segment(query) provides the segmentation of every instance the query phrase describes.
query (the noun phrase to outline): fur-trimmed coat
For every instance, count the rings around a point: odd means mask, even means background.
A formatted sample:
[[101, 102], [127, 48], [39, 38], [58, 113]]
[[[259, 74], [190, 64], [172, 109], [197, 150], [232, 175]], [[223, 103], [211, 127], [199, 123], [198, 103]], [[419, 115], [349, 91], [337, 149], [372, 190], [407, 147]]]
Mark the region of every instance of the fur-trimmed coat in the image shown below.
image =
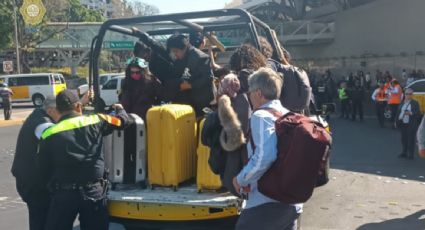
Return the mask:
[[225, 155], [226, 162], [224, 167], [224, 171], [220, 174], [223, 185], [235, 195], [239, 194], [234, 190], [233, 183], [233, 179], [241, 170], [243, 168], [244, 162], [247, 158], [246, 140], [249, 124], [249, 119], [252, 111], [246, 94], [238, 94], [235, 98], [231, 98], [224, 96], [219, 99], [218, 110], [220, 121], [223, 128], [220, 138], [221, 149]]

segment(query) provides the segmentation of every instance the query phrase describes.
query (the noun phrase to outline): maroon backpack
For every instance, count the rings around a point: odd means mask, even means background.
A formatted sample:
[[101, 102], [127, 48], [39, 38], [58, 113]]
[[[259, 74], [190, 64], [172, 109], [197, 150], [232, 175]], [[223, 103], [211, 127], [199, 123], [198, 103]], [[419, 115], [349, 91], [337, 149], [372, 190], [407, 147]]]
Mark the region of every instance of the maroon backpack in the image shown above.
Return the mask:
[[[313, 120], [301, 114], [289, 113], [284, 115], [274, 110], [268, 109], [266, 110], [278, 118], [275, 123], [276, 133], [278, 140], [278, 155], [276, 160], [268, 171], [262, 176], [258, 182], [258, 188], [261, 193], [275, 200], [289, 204], [304, 203], [311, 197], [314, 189], [318, 183], [318, 179], [325, 173], [325, 169], [328, 162], [332, 139], [330, 134], [321, 123]], [[253, 143], [252, 138], [249, 142]]]

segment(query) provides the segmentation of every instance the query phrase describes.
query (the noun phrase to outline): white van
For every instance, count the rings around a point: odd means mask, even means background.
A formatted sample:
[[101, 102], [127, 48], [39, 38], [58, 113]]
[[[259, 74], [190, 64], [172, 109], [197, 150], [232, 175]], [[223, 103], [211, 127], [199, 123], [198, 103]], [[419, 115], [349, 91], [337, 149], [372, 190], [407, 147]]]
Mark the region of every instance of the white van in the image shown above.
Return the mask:
[[26, 74], [8, 75], [0, 76], [0, 82], [7, 83], [9, 87], [13, 92], [12, 98], [13, 102], [33, 102], [34, 106], [41, 106], [47, 97], [54, 97], [60, 92], [66, 89], [66, 83], [64, 78], [62, 74], [56, 73], [38, 73], [36, 74]]
[[125, 75], [119, 75], [113, 77], [102, 86], [100, 86], [100, 97], [103, 101], [105, 104], [105, 106], [110, 106], [114, 104], [119, 102], [119, 94], [121, 93], [121, 89], [124, 78], [125, 80]]

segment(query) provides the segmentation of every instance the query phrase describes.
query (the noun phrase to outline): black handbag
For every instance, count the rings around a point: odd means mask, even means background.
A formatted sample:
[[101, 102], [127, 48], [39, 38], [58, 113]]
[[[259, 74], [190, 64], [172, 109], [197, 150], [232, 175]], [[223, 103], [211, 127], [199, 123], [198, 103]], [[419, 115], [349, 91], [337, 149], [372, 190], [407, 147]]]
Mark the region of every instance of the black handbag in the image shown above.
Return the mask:
[[221, 148], [219, 139], [222, 128], [217, 112], [212, 112], [207, 114], [201, 134], [201, 140], [202, 144], [210, 148], [211, 149], [210, 156], [208, 160], [209, 165], [213, 173], [217, 175], [220, 175], [225, 171], [226, 157]]

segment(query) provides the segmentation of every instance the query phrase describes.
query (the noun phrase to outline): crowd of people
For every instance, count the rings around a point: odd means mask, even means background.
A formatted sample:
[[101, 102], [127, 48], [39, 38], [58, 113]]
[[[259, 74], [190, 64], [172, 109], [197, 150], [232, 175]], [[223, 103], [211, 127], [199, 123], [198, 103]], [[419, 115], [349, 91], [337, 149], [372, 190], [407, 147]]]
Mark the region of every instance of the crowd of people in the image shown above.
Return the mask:
[[[289, 60], [272, 60], [273, 50], [265, 38], [261, 39], [261, 51], [248, 42], [236, 49], [229, 61], [229, 68], [224, 68], [215, 64], [213, 52], [207, 54], [200, 50], [206, 41], [198, 33], [189, 38], [181, 34], [171, 36], [167, 41], [167, 48], [163, 47], [143, 32], [135, 30], [141, 39], [135, 46], [134, 57], [129, 59], [119, 103], [112, 106], [117, 112], [114, 116], [103, 114], [82, 115], [82, 108], [88, 101], [88, 93], [81, 100], [69, 90], [64, 90], [54, 98], [46, 98], [43, 108], [36, 108], [24, 123], [19, 134], [17, 147], [12, 169], [12, 173], [16, 178], [17, 190], [28, 206], [30, 223], [30, 229], [71, 229], [78, 214], [82, 229], [108, 229], [108, 219], [106, 200], [107, 180], [102, 149], [103, 136], [110, 134], [114, 129], [123, 129], [133, 122], [126, 113], [134, 113], [145, 119], [147, 111], [153, 106], [166, 102], [189, 104], [194, 108], [197, 117], [205, 117], [205, 107], [215, 110], [219, 121], [217, 124], [225, 130], [227, 138], [221, 135], [209, 145], [212, 155], [217, 151], [226, 153], [225, 167], [215, 170], [220, 176], [223, 186], [237, 196], [248, 200], [235, 229], [257, 229], [266, 225], [266, 229], [297, 229], [297, 220], [302, 210], [303, 204], [282, 203], [267, 197], [258, 190], [257, 183], [277, 158], [277, 137], [273, 122], [279, 117], [264, 111], [268, 109], [275, 110], [283, 115], [289, 112], [304, 113], [309, 107], [311, 92], [306, 73], [289, 64]], [[302, 88], [284, 84], [285, 78], [298, 77], [303, 80]], [[287, 98], [291, 95], [307, 95], [300, 105]], [[214, 132], [207, 132], [205, 139], [215, 139]], [[205, 130], [212, 119], [207, 118], [213, 113], [207, 115]], [[259, 217], [268, 221], [258, 221]], [[296, 89], [296, 93], [287, 92]]]
[[[421, 70], [415, 71], [414, 69], [409, 75], [404, 68], [401, 74], [400, 81], [391, 75], [389, 71], [382, 72], [377, 70], [373, 81], [370, 72], [364, 73], [359, 70], [356, 74], [350, 73], [348, 77], [339, 81], [337, 89], [335, 90], [336, 85], [331, 73], [329, 70], [318, 79], [313, 77], [312, 82], [315, 99], [319, 106], [325, 103], [332, 103], [338, 99], [340, 110], [340, 118], [350, 119], [354, 121], [359, 117], [361, 122], [364, 117], [364, 104], [369, 97], [375, 105], [377, 119], [380, 127], [385, 127], [386, 123], [389, 123], [393, 129], [399, 129], [401, 134], [402, 153], [398, 157], [403, 158], [413, 159], [416, 142], [416, 135], [422, 115], [420, 111], [419, 103], [413, 99], [413, 89], [408, 87], [413, 81], [421, 79], [425, 77]], [[373, 82], [377, 83], [374, 90], [374, 86]]]

